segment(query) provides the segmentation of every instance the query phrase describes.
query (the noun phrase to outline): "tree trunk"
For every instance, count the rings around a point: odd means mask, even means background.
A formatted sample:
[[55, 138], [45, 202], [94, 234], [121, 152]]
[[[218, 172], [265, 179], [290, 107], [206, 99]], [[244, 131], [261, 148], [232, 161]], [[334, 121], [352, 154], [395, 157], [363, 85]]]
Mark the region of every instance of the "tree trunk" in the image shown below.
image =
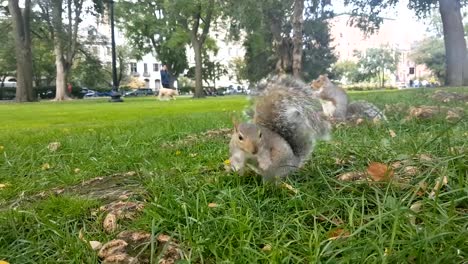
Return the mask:
[[304, 21], [303, 17], [304, 5], [304, 0], [294, 0], [293, 27], [293, 46], [292, 65], [293, 75], [297, 78], [301, 78], [302, 72], [302, 59], [303, 51], [302, 53], [303, 41], [303, 31]]
[[25, 8], [21, 9], [19, 7], [18, 0], [9, 0], [9, 8], [11, 15], [16, 48], [15, 47], [15, 52], [17, 63], [17, 73], [16, 102], [29, 102], [34, 100], [33, 89], [33, 76], [32, 63], [31, 40], [30, 20], [31, 4], [31, 0], [25, 0]]
[[195, 57], [195, 90], [194, 97], [196, 98], [200, 98], [204, 97], [202, 82], [203, 82], [202, 77], [202, 57], [201, 44], [196, 40], [191, 42], [194, 49]]
[[60, 47], [56, 46], [54, 50], [56, 57], [56, 96], [54, 100], [57, 101], [61, 101], [70, 99], [67, 94], [66, 88], [67, 80], [67, 71], [65, 63], [63, 57], [62, 49]]
[[[439, 0], [439, 9], [441, 16], [443, 25], [445, 49], [446, 53], [446, 86], [463, 86], [464, 72], [468, 72], [468, 69], [464, 69], [467, 62], [467, 55], [466, 42], [464, 38], [464, 30], [462, 21], [461, 10], [460, 12], [461, 5], [459, 0]], [[467, 75], [464, 79], [468, 79]]]

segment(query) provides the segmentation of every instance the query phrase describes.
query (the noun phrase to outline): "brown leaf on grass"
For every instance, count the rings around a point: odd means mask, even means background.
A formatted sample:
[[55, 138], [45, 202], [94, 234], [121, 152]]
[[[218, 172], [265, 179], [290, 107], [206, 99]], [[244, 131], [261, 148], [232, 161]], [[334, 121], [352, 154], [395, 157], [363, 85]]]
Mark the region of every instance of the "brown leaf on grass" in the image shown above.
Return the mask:
[[140, 242], [148, 240], [151, 236], [152, 235], [148, 233], [143, 231], [123, 231], [117, 235], [117, 238], [120, 239], [124, 240], [128, 242]]
[[417, 213], [421, 211], [423, 205], [422, 201], [418, 201], [414, 203], [410, 206], [410, 210], [416, 213]]
[[427, 182], [423, 181], [422, 181], [418, 183], [418, 186], [416, 191], [416, 195], [420, 197], [424, 195], [426, 191], [428, 186]]
[[354, 171], [356, 172], [349, 172], [343, 173], [337, 176], [337, 179], [341, 181], [354, 181], [363, 180], [367, 179], [367, 175], [366, 172], [358, 171]]
[[103, 227], [105, 231], [109, 233], [114, 232], [117, 228], [117, 218], [115, 214], [111, 213], [108, 213], [103, 222]]
[[391, 129], [390, 128], [389, 133], [392, 138], [395, 138], [397, 136], [395, 132], [393, 132], [395, 131]]
[[421, 161], [427, 162], [431, 162], [435, 159], [434, 158], [432, 155], [428, 154], [421, 154], [417, 155], [417, 158]]
[[82, 241], [87, 242], [87, 241], [84, 237], [84, 235], [82, 229], [79, 230], [78, 238]]
[[136, 175], [138, 174], [134, 171], [130, 171], [123, 174], [125, 176], [131, 177]]
[[144, 204], [140, 202], [122, 201], [116, 201], [109, 204], [100, 207], [100, 211], [103, 211], [114, 214], [118, 219], [127, 218], [132, 220], [136, 213], [142, 211], [144, 207]]
[[334, 229], [328, 233], [328, 239], [331, 240], [335, 240], [341, 238], [346, 238], [350, 236], [350, 232], [344, 229], [340, 228], [335, 228], [337, 229]]
[[446, 120], [449, 121], [457, 121], [462, 118], [461, 114], [458, 113], [454, 111], [450, 110], [447, 111]]
[[405, 166], [403, 170], [405, 175], [408, 176], [415, 176], [419, 174], [420, 172], [419, 168], [415, 166]]
[[439, 113], [439, 108], [434, 106], [422, 106], [418, 107], [411, 107], [409, 111], [409, 115], [408, 117], [409, 119], [413, 118], [422, 119], [427, 119], [431, 118], [437, 114]]
[[91, 247], [94, 251], [100, 250], [102, 247], [102, 243], [98, 241], [89, 241], [89, 243]]
[[292, 186], [286, 183], [282, 183], [281, 186], [281, 187], [286, 189], [290, 191], [295, 194], [298, 194], [298, 190]]
[[122, 253], [121, 254], [111, 255], [104, 259], [102, 263], [105, 264], [135, 264], [139, 263], [137, 258], [127, 255], [129, 254]]
[[177, 244], [171, 243], [165, 247], [162, 255], [158, 263], [159, 264], [175, 264], [178, 260], [182, 259], [182, 251]]
[[112, 255], [120, 254], [125, 252], [128, 243], [123, 240], [119, 239], [115, 239], [117, 240], [112, 240], [103, 245], [101, 249], [99, 251], [98, 256], [102, 259], [104, 259]]
[[48, 163], [44, 163], [41, 167], [42, 170], [47, 170], [51, 168], [50, 164]]
[[395, 161], [397, 162], [393, 162], [391, 165], [392, 168], [394, 169], [398, 169], [404, 166], [403, 162], [401, 161]]
[[270, 252], [272, 250], [272, 246], [269, 244], [265, 244], [262, 248], [261, 250], [265, 252]]
[[447, 176], [443, 176], [443, 177], [438, 179], [432, 191], [429, 195], [429, 198], [434, 199], [439, 190], [444, 186], [448, 184], [448, 180]]
[[373, 163], [370, 163], [367, 169], [367, 172], [374, 181], [388, 181], [392, 179], [394, 175], [394, 173], [393, 169], [384, 164], [376, 162], [371, 162]]
[[47, 149], [48, 147], [49, 151], [54, 152], [58, 150], [60, 148], [61, 144], [60, 142], [51, 142], [50, 144], [49, 142]]
[[210, 208], [214, 208], [218, 207], [218, 204], [214, 203], [209, 203], [208, 206]]
[[365, 120], [363, 118], [359, 118], [357, 119], [356, 119], [355, 123], [356, 125], [360, 125], [360, 124], [364, 123]]
[[157, 236], [157, 240], [162, 243], [165, 243], [171, 241], [169, 240], [173, 240], [169, 235], [161, 234]]

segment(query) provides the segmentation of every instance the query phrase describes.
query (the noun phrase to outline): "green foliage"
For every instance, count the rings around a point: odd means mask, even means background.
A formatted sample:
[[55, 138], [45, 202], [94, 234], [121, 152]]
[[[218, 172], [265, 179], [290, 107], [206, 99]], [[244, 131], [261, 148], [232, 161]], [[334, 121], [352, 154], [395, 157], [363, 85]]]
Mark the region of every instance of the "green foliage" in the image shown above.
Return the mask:
[[80, 86], [87, 87], [91, 89], [98, 87], [110, 87], [111, 81], [111, 73], [103, 64], [95, 55], [84, 53], [77, 56], [72, 73], [72, 82], [78, 83]]
[[[230, 29], [233, 38], [237, 38], [239, 30], [244, 30], [247, 34], [243, 45], [246, 51], [244, 60], [246, 65], [244, 70], [245, 78], [251, 82], [255, 82], [263, 78], [274, 71], [281, 53], [275, 41], [278, 41], [278, 37], [283, 38], [292, 34], [292, 23], [291, 19], [293, 3], [291, 0], [285, 1], [276, 0], [270, 1], [261, 1], [245, 0], [243, 1], [232, 1], [229, 6], [229, 11], [227, 15], [230, 15], [231, 25]], [[315, 78], [320, 74], [329, 72], [329, 66], [337, 60], [333, 53], [333, 49], [330, 45], [331, 40], [327, 20], [332, 14], [329, 10], [330, 5], [330, 1], [314, 0], [307, 3], [305, 12], [303, 37], [304, 41], [302, 64], [304, 79], [309, 80]], [[285, 52], [292, 52], [291, 49]]]
[[359, 59], [358, 66], [359, 64], [359, 70], [362, 74], [366, 74], [362, 78], [367, 79], [374, 78], [378, 79], [381, 86], [383, 88], [385, 84], [385, 77], [386, 73], [391, 73], [395, 71], [398, 63], [399, 52], [395, 50], [385, 47], [381, 48], [370, 48], [366, 50], [364, 54], [356, 51], [356, 55]]
[[53, 52], [53, 45], [51, 39], [37, 37], [33, 37], [32, 43], [33, 67], [33, 74], [36, 81], [36, 86], [49, 85], [55, 78], [56, 73], [55, 62], [55, 56]]
[[13, 36], [13, 32], [10, 21], [1, 19], [0, 22], [0, 36], [2, 36], [2, 42], [0, 46], [0, 82], [3, 82], [3, 78], [9, 75], [15, 75], [16, 69], [15, 45], [14, 37]]
[[347, 61], [342, 61], [335, 64], [332, 71], [333, 75], [329, 76], [334, 79], [341, 79], [346, 83], [351, 83], [361, 81], [361, 76], [363, 75], [359, 72], [359, 68], [358, 63], [354, 62], [355, 61], [345, 60]]
[[433, 72], [440, 82], [441, 81], [445, 80], [446, 65], [445, 62], [445, 48], [443, 40], [435, 37], [431, 37], [423, 40], [418, 43], [414, 51], [409, 56], [418, 64], [423, 64]]
[[241, 57], [234, 57], [229, 64], [230, 69], [234, 69], [234, 77], [237, 83], [241, 83], [243, 80], [247, 80], [248, 79], [246, 69], [246, 65], [245, 60]]

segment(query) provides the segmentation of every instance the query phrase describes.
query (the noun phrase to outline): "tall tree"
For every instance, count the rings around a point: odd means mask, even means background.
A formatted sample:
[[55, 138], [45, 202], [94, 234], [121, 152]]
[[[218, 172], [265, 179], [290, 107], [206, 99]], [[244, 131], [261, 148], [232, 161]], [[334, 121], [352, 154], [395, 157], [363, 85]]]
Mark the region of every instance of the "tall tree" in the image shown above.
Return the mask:
[[[48, 36], [53, 42], [55, 58], [56, 74], [56, 95], [55, 100], [59, 101], [69, 99], [66, 88], [71, 68], [78, 50], [78, 32], [79, 26], [82, 21], [82, 17], [85, 13], [84, 9], [85, 5], [85, 0], [44, 0], [38, 2], [41, 10], [41, 19], [46, 22], [48, 31]], [[89, 13], [96, 11], [101, 13], [103, 9], [103, 3], [99, 0], [92, 0], [93, 6], [88, 8]]]
[[359, 59], [359, 63], [358, 64], [361, 71], [368, 73], [370, 77], [373, 77], [379, 80], [379, 83], [383, 89], [385, 85], [385, 76], [387, 72], [394, 72], [396, 69], [398, 61], [398, 52], [387, 47], [383, 47], [381, 48], [371, 48], [366, 50], [364, 54], [359, 53], [361, 52], [356, 52]]
[[[130, 42], [134, 48], [142, 47], [147, 53], [148, 50], [155, 51], [162, 62], [168, 64], [172, 75], [177, 75], [185, 70], [187, 65], [186, 60], [185, 48], [186, 44], [190, 44], [194, 51], [196, 87], [194, 97], [204, 97], [202, 86], [202, 51], [210, 30], [211, 25], [215, 22], [220, 12], [220, 0], [161, 0], [155, 1], [143, 0], [138, 2], [129, 1], [122, 3], [118, 15], [121, 19], [125, 31], [130, 38]], [[152, 45], [151, 50], [141, 39], [149, 40]]]
[[0, 89], [4, 87], [4, 83], [7, 77], [10, 76], [15, 75], [16, 67], [15, 46], [15, 42], [12, 29], [10, 20], [0, 20], [0, 35], [3, 36], [2, 43], [0, 47]]
[[118, 21], [118, 25], [124, 32], [129, 44], [133, 49], [133, 55], [138, 59], [148, 53], [155, 53], [160, 61], [167, 66], [171, 74], [171, 86], [188, 67], [186, 47], [190, 42], [189, 36], [182, 30], [178, 24], [173, 23], [165, 5], [165, 0], [142, 0], [137, 2], [131, 1], [121, 1], [116, 4], [116, 16]]
[[229, 9], [224, 14], [230, 18], [233, 37], [237, 37], [235, 33], [243, 30], [246, 34], [244, 45], [246, 51], [245, 60], [246, 64], [245, 71], [249, 80], [255, 82], [274, 71], [281, 73], [295, 74], [306, 79], [316, 78], [317, 74], [324, 73], [330, 64], [334, 62], [333, 50], [330, 46], [330, 38], [327, 21], [332, 14], [328, 9], [330, 5], [330, 0], [310, 0], [306, 1], [280, 0], [262, 1], [245, 0], [241, 1], [230, 1]]
[[20, 9], [18, 0], [8, 0], [9, 8], [9, 12], [11, 16], [12, 26], [14, 32], [15, 46], [15, 52], [17, 65], [16, 74], [17, 79], [16, 98], [16, 102], [26, 102], [34, 100], [33, 89], [33, 70], [32, 63], [31, 40], [30, 17], [31, 19], [31, 0], [25, 0], [25, 7]]
[[[439, 11], [442, 18], [443, 29], [446, 57], [446, 85], [453, 86], [468, 85], [468, 55], [464, 33], [461, 12], [461, 6], [467, 4], [467, 0], [409, 0], [408, 7], [415, 11], [416, 15], [420, 17], [426, 17], [433, 11], [435, 7], [439, 7]], [[380, 15], [382, 11], [395, 6], [400, 0], [382, 0], [378, 1], [356, 0], [345, 0], [345, 4], [353, 6], [352, 15], [352, 23], [365, 30], [371, 32], [377, 30], [384, 19]]]
[[302, 58], [303, 54], [302, 50], [303, 44], [303, 40], [304, 18], [303, 14], [304, 12], [304, 0], [294, 0], [294, 8], [292, 21], [293, 29], [293, 46], [292, 65], [293, 75], [298, 78], [302, 76]]
[[202, 52], [212, 24], [216, 21], [220, 13], [220, 0], [199, 0], [195, 1], [189, 0], [185, 0], [171, 1], [167, 0], [166, 5], [170, 19], [182, 29], [189, 36], [191, 45], [194, 51], [195, 69], [195, 89], [194, 98], [200, 98], [205, 96], [203, 92], [203, 73], [202, 69], [203, 61], [203, 56]]

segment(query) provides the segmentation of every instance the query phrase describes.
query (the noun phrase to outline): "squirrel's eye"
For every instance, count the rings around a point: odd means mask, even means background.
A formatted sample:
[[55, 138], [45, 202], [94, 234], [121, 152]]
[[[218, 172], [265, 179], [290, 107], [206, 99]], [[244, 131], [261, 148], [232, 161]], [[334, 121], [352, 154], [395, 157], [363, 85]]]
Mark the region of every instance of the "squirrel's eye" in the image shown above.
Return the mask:
[[239, 140], [241, 140], [242, 142], [243, 138], [242, 135], [239, 135]]

